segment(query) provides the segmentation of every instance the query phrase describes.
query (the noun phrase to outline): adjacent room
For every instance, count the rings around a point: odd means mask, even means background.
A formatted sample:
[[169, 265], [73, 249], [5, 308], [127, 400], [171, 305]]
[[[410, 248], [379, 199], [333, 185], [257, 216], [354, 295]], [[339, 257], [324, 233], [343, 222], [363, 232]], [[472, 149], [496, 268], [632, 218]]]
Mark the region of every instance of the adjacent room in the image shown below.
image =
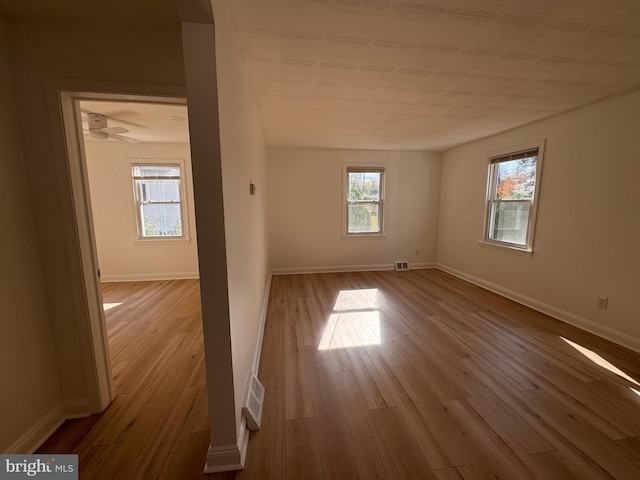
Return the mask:
[[83, 100], [79, 102], [88, 185], [91, 201], [93, 223], [102, 282], [198, 278], [197, 245], [187, 114], [187, 107], [183, 105]]
[[[0, 149], [6, 227], [14, 234], [2, 236], [2, 306], [0, 437], [1, 453], [79, 453], [81, 478], [247, 478], [451, 478], [634, 478], [640, 464], [640, 202], [640, 145], [635, 139], [640, 123], [640, 5], [633, 0], [508, 1], [282, 0], [145, 0], [97, 9], [76, 0], [61, 0], [37, 6], [15, 0], [0, 0]], [[79, 144], [64, 121], [71, 101], [79, 101], [86, 130], [86, 187], [91, 193], [92, 214], [82, 212], [77, 179], [85, 166], [73, 159]], [[181, 129], [180, 139], [145, 138], [145, 106], [150, 119]], [[115, 328], [102, 331], [98, 297], [90, 292], [100, 285]], [[255, 374], [264, 388], [261, 416], [249, 408]], [[104, 363], [106, 336], [117, 339], [114, 366]], [[158, 98], [185, 99], [179, 110], [152, 105]], [[138, 358], [153, 366], [149, 375], [125, 369]], [[117, 103], [91, 103], [88, 94], [116, 95]], [[119, 304], [118, 294], [131, 286], [134, 298], [128, 307]], [[153, 97], [147, 106], [127, 103]]]

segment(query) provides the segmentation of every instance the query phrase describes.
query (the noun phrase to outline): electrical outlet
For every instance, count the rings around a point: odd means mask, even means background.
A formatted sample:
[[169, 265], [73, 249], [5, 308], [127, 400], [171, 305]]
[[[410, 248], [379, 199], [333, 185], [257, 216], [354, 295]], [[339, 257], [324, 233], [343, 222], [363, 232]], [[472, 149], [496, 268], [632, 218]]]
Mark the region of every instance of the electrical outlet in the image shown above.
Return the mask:
[[608, 306], [608, 299], [607, 297], [599, 296], [597, 300], [597, 306], [598, 308], [606, 310]]
[[415, 255], [418, 256], [420, 255], [420, 253], [419, 249], [415, 249]]

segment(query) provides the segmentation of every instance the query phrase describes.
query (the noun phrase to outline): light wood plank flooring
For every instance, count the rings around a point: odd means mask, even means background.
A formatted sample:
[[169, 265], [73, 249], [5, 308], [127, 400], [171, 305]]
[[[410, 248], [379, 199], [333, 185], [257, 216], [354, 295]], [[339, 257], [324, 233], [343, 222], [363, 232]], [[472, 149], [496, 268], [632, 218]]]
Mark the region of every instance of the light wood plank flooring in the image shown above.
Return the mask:
[[[236, 475], [236, 479], [566, 479], [638, 479], [640, 463], [640, 356], [436, 270], [279, 276], [273, 278], [260, 370], [266, 393], [262, 430], [252, 434], [246, 469]], [[619, 371], [615, 374], [595, 362]]]
[[278, 276], [273, 277], [259, 376], [267, 389], [261, 430], [251, 434], [246, 469], [236, 473], [201, 475], [208, 439], [198, 285], [196, 281], [157, 282], [104, 285], [105, 302], [123, 304], [106, 311], [117, 395], [114, 404], [100, 416], [67, 422], [41, 447], [42, 452], [79, 452], [82, 479], [322, 479], [563, 479], [638, 478], [640, 455], [640, 356], [436, 270], [405, 271]]
[[67, 421], [39, 448], [40, 453], [79, 453], [81, 480], [101, 479], [163, 479], [172, 480], [233, 478], [233, 474], [202, 476], [209, 439], [199, 285], [197, 280], [154, 282], [109, 283], [102, 285], [116, 398], [105, 412], [89, 418]]

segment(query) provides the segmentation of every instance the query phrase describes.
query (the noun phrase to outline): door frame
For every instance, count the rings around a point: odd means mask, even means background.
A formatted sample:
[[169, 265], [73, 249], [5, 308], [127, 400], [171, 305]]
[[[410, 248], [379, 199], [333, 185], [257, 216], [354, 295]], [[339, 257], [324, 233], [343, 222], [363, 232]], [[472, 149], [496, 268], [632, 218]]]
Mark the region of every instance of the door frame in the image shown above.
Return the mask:
[[95, 404], [90, 406], [91, 414], [104, 410], [114, 399], [113, 381], [106, 325], [99, 274], [99, 268], [84, 145], [80, 104], [81, 100], [102, 101], [119, 101], [123, 102], [186, 105], [186, 98], [178, 96], [168, 96], [59, 90], [59, 98], [66, 148], [66, 159], [73, 203], [75, 224], [82, 268], [82, 282], [86, 304], [90, 347], [82, 349], [86, 365], [90, 365], [93, 378], [87, 378], [87, 386], [89, 397], [95, 399]]

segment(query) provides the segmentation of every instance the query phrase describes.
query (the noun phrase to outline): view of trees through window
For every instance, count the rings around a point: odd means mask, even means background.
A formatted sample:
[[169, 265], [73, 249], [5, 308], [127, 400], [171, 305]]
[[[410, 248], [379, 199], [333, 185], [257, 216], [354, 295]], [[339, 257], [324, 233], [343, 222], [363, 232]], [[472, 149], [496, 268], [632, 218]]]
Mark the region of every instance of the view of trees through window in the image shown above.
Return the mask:
[[489, 239], [523, 246], [527, 244], [527, 240], [530, 211], [535, 189], [537, 156], [526, 156], [528, 157], [511, 160], [499, 161], [492, 163], [493, 188], [496, 188], [492, 193], [490, 217]]
[[382, 171], [348, 171], [348, 196], [347, 200], [348, 206], [348, 226], [347, 233], [381, 233], [381, 228], [382, 204], [381, 199]]
[[534, 194], [536, 171], [536, 157], [530, 157], [521, 159], [501, 162], [497, 164], [498, 166], [497, 198], [503, 200], [532, 199]]

